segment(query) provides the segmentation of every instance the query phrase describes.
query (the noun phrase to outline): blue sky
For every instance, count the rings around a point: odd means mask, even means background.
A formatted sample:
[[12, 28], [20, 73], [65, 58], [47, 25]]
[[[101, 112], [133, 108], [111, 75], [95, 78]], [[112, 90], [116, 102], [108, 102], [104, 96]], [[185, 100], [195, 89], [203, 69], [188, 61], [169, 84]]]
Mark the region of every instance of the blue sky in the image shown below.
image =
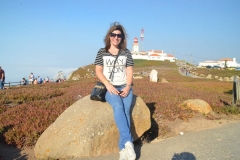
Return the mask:
[[6, 73], [6, 82], [19, 81], [24, 77], [27, 77], [32, 72], [37, 76], [54, 78], [59, 71], [62, 71], [66, 76], [81, 66], [93, 63], [98, 50], [104, 46], [103, 39], [111, 23], [118, 21], [126, 28], [128, 35], [128, 47], [131, 51], [133, 40], [136, 36], [140, 40], [140, 32], [143, 27], [145, 29], [143, 48], [146, 52], [152, 49], [159, 50], [174, 54], [177, 58], [197, 63], [201, 61], [210, 60], [217, 60], [223, 58], [237, 58], [238, 63], [240, 63], [240, 0], [120, 0], [44, 0], [0, 0], [0, 64]]

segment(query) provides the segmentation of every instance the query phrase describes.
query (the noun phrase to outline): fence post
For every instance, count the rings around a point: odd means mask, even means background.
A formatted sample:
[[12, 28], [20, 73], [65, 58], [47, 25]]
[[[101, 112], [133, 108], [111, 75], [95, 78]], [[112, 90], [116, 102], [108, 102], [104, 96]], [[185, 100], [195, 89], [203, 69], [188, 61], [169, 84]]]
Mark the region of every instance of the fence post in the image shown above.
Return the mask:
[[236, 81], [236, 92], [237, 96], [236, 94], [237, 100], [238, 102], [240, 99], [240, 82], [238, 78]]
[[9, 83], [9, 89], [10, 87], [10, 81]]
[[232, 101], [232, 105], [235, 105], [236, 104], [237, 96], [237, 86], [236, 88], [237, 84], [236, 86], [237, 80], [237, 78], [235, 74], [233, 81], [233, 94]]
[[20, 82], [20, 87], [21, 85], [21, 80]]

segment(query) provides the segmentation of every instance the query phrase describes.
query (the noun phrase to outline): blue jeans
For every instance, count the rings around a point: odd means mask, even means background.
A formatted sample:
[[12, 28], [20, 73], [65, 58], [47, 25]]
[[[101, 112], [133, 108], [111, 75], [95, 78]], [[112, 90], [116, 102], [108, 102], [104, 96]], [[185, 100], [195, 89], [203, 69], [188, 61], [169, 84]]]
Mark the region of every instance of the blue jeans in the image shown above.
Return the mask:
[[[105, 98], [107, 102], [111, 105], [113, 109], [115, 122], [118, 128], [120, 136], [119, 143], [119, 147], [121, 151], [124, 147], [125, 149], [125, 143], [129, 141], [130, 142], [134, 141], [133, 140], [130, 129], [131, 129], [131, 114], [131, 110], [133, 95], [132, 89], [130, 89], [130, 91], [127, 97], [122, 97], [118, 95], [111, 94], [107, 91]], [[125, 87], [126, 86], [117, 86], [119, 87], [114, 87], [119, 91]]]
[[4, 81], [0, 80], [0, 89], [3, 90], [4, 86]]

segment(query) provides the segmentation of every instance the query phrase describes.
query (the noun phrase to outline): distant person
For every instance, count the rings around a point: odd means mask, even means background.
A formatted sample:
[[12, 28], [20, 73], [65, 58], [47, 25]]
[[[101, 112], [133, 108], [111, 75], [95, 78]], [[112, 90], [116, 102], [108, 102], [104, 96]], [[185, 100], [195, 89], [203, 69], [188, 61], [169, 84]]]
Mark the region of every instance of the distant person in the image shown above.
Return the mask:
[[56, 83], [60, 83], [61, 81], [61, 79], [59, 77], [56, 81]]
[[41, 77], [39, 75], [37, 80], [38, 84], [41, 84], [43, 81]]
[[0, 89], [3, 90], [4, 89], [5, 75], [4, 69], [3, 71], [0, 65]]
[[35, 78], [33, 83], [36, 84], [38, 84], [37, 78]]
[[22, 80], [23, 85], [27, 85], [26, 79], [24, 77]]
[[29, 83], [29, 84], [33, 84], [34, 82], [34, 76], [32, 72], [29, 76], [29, 81], [28, 79]]
[[[128, 159], [129, 160], [136, 160], [136, 155], [134, 150], [133, 139], [131, 132], [131, 109], [133, 97], [132, 85], [133, 75], [133, 65], [134, 65], [131, 52], [126, 48], [127, 44], [126, 39], [127, 35], [125, 30], [123, 26], [119, 23], [115, 22], [109, 29], [104, 39], [105, 47], [100, 49], [96, 56], [95, 63], [95, 71], [96, 75], [100, 81], [104, 83], [107, 89], [107, 92], [105, 96], [107, 102], [112, 106], [114, 117], [119, 133], [119, 138], [120, 160]], [[113, 63], [109, 64], [107, 62], [113, 62], [118, 57], [115, 68], [121, 68], [121, 71], [113, 72], [112, 76], [110, 78], [110, 73], [112, 73], [107, 71], [113, 68]]]
[[49, 83], [49, 77], [46, 77], [45, 79], [45, 83]]

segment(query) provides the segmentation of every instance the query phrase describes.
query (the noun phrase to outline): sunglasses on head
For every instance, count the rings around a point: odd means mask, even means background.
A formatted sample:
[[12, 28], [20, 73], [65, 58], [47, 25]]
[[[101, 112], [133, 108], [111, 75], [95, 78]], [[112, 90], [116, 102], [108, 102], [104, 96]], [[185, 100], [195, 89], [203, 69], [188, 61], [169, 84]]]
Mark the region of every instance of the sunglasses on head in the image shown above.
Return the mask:
[[112, 37], [116, 37], [117, 35], [117, 38], [122, 38], [124, 36], [121, 34], [110, 33], [111, 38]]

